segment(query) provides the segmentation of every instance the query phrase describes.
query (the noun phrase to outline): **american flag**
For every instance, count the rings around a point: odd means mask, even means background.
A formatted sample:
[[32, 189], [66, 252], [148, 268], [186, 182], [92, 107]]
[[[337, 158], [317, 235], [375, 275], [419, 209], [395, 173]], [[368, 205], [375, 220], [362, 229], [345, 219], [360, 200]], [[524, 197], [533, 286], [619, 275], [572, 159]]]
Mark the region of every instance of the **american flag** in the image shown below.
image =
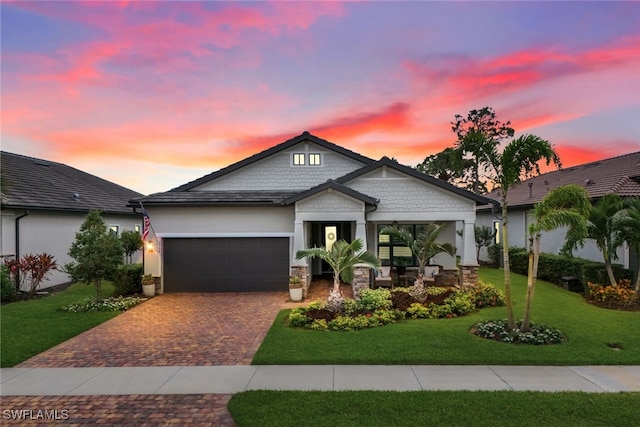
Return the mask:
[[149, 217], [145, 212], [143, 215], [144, 222], [143, 223], [143, 227], [142, 240], [145, 242], [149, 234], [150, 228], [151, 230], [151, 225]]

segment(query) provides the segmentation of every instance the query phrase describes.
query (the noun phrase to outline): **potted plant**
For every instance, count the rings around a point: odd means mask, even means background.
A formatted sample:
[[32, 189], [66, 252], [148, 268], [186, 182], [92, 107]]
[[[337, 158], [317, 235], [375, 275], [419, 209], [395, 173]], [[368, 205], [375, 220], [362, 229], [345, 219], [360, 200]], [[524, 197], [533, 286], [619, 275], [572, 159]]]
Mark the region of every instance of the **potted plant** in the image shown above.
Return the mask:
[[407, 267], [412, 263], [412, 259], [407, 257], [403, 257], [401, 258], [397, 258], [396, 261], [396, 270], [399, 276], [405, 275]]
[[145, 274], [142, 278], [142, 282], [143, 294], [148, 297], [151, 297], [155, 295], [155, 281], [154, 277], [150, 274]]
[[303, 297], [303, 285], [299, 276], [290, 276], [289, 281], [289, 287], [290, 299], [293, 301], [301, 301]]

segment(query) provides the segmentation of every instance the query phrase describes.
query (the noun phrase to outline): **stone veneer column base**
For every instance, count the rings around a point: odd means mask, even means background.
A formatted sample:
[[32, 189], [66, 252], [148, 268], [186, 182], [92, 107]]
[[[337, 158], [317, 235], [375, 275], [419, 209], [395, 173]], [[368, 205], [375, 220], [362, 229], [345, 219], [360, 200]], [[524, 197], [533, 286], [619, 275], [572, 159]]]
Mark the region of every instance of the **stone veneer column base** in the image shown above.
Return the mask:
[[352, 284], [353, 293], [355, 300], [360, 299], [359, 295], [359, 291], [363, 289], [370, 289], [370, 266], [354, 266], [354, 278]]
[[290, 273], [292, 277], [298, 277], [303, 285], [303, 298], [307, 298], [307, 293], [310, 282], [308, 279], [308, 266], [292, 266], [291, 269], [291, 273]]
[[479, 265], [459, 265], [461, 281], [460, 285], [463, 287], [474, 287], [478, 285], [479, 279]]

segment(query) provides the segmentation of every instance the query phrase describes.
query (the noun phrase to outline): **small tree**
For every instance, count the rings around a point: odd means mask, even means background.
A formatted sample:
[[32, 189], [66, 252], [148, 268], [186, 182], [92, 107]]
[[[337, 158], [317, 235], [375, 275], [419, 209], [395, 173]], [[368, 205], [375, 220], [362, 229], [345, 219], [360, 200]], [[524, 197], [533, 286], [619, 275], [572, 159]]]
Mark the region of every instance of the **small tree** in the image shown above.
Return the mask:
[[456, 248], [451, 243], [439, 243], [437, 239], [442, 229], [442, 224], [429, 223], [425, 226], [425, 230], [419, 233], [415, 239], [411, 234], [404, 230], [394, 226], [385, 228], [381, 230], [381, 234], [387, 234], [400, 240], [409, 248], [417, 259], [419, 264], [418, 274], [415, 286], [419, 288], [424, 286], [423, 276], [425, 267], [433, 257], [441, 253], [446, 253], [455, 257]]
[[364, 243], [359, 239], [349, 243], [344, 240], [339, 240], [334, 243], [329, 251], [322, 247], [316, 247], [298, 251], [295, 258], [300, 259], [305, 257], [314, 258], [318, 258], [326, 262], [333, 269], [334, 275], [334, 283], [333, 288], [328, 298], [329, 306], [335, 308], [341, 307], [343, 299], [340, 290], [340, 279], [349, 284], [353, 281], [354, 273], [354, 268], [356, 264], [364, 264], [376, 269], [380, 267], [380, 262], [372, 253], [365, 251], [361, 251]]
[[568, 227], [568, 233], [577, 236], [586, 236], [587, 230], [587, 220], [591, 206], [588, 194], [584, 188], [574, 185], [565, 185], [557, 188], [548, 193], [541, 202], [537, 203], [534, 208], [534, 215], [537, 222], [530, 225], [530, 233], [529, 270], [525, 306], [521, 331], [526, 332], [530, 331], [531, 309], [537, 278], [540, 250], [540, 244], [542, 231], [549, 232], [563, 226]]
[[493, 243], [495, 236], [495, 231], [490, 227], [485, 225], [481, 226], [474, 226], [474, 232], [476, 247], [476, 259], [479, 259], [480, 255], [480, 252], [483, 247], [489, 247]]
[[101, 216], [100, 211], [95, 210], [88, 213], [68, 253], [77, 262], [64, 265], [64, 270], [77, 280], [81, 280], [88, 284], [93, 284], [96, 289], [96, 300], [101, 300], [101, 285], [103, 280], [113, 277], [117, 269], [123, 262], [124, 249], [120, 240], [114, 233], [108, 233], [106, 225]]
[[128, 263], [131, 264], [132, 262], [132, 255], [137, 251], [143, 248], [143, 242], [141, 236], [138, 232], [130, 230], [124, 230], [120, 236], [120, 240], [122, 244]]

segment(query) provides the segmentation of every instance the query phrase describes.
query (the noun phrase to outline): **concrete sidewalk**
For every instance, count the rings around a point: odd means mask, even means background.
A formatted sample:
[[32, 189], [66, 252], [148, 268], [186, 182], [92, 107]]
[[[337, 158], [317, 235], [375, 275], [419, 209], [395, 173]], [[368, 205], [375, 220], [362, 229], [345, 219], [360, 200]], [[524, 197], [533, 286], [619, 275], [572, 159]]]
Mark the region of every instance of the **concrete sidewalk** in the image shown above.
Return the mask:
[[117, 395], [145, 394], [231, 394], [247, 390], [263, 389], [278, 390], [382, 390], [405, 391], [430, 390], [515, 390], [603, 392], [640, 391], [640, 366], [493, 366], [425, 365], [403, 366], [322, 365], [306, 366], [245, 366], [226, 366], [124, 367], [54, 368], [6, 368], [0, 370], [0, 395], [5, 396]]

